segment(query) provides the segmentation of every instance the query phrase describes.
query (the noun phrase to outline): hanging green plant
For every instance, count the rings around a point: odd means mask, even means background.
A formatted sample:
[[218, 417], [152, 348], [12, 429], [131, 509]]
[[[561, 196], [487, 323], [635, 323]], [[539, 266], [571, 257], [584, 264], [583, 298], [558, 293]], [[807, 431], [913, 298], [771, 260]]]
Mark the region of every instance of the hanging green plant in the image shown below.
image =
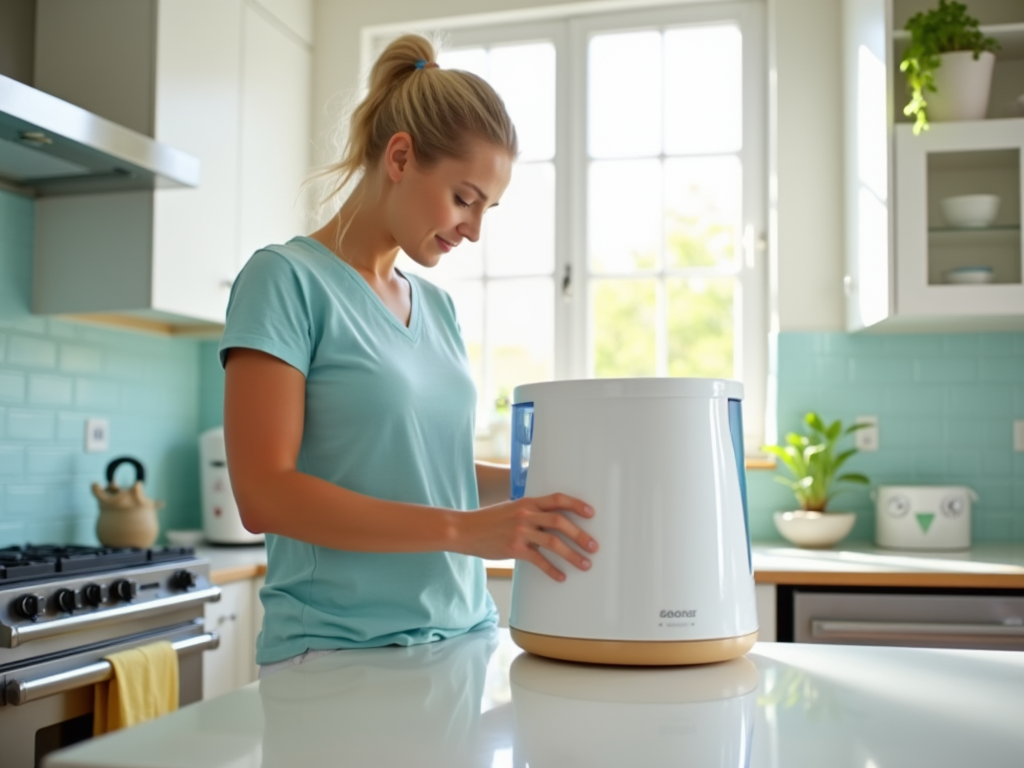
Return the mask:
[[934, 73], [941, 65], [939, 54], [957, 51], [973, 51], [975, 61], [983, 51], [995, 52], [1000, 46], [994, 38], [984, 36], [976, 19], [968, 15], [966, 6], [954, 0], [939, 0], [939, 7], [928, 11], [916, 13], [908, 21], [905, 28], [911, 33], [911, 43], [904, 53], [900, 65], [900, 70], [905, 73], [911, 96], [909, 103], [904, 107], [904, 114], [915, 118], [913, 131], [915, 135], [929, 128], [927, 109], [927, 92], [936, 92]]

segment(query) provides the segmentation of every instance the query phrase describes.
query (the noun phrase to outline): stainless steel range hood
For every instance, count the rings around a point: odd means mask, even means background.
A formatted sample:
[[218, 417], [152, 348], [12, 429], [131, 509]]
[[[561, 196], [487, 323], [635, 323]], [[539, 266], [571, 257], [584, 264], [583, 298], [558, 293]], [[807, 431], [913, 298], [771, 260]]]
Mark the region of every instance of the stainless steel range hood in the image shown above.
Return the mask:
[[194, 187], [199, 183], [200, 161], [194, 157], [8, 77], [0, 75], [0, 181], [7, 188], [39, 196], [45, 196], [177, 187]]

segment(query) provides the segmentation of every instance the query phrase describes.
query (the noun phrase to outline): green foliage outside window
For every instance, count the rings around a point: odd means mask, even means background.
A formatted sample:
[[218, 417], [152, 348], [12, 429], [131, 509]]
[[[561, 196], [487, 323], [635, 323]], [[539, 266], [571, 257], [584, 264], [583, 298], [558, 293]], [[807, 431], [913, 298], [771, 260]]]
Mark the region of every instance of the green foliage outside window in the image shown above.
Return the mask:
[[[734, 376], [734, 277], [710, 277], [701, 279], [673, 278], [666, 279], [668, 372], [672, 376], [711, 377], [728, 378]], [[649, 278], [634, 279], [603, 279], [595, 281], [592, 299], [594, 346], [594, 372], [597, 377], [654, 376], [657, 370], [656, 327], [656, 280]], [[671, 267], [708, 267], [732, 260], [734, 251], [733, 228], [688, 217], [675, 217], [671, 223], [666, 260]], [[647, 257], [632, 254], [636, 263], [647, 262]]]

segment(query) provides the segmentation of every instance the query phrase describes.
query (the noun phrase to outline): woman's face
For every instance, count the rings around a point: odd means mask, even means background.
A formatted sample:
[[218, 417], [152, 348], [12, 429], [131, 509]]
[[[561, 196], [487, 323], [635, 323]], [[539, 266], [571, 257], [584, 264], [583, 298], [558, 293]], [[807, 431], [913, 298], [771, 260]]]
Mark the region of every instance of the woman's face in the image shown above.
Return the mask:
[[390, 145], [385, 159], [389, 178], [393, 182], [386, 209], [389, 228], [399, 247], [418, 264], [429, 268], [436, 265], [442, 256], [456, 247], [465, 239], [475, 242], [479, 237], [483, 214], [497, 204], [510, 182], [512, 159], [507, 151], [477, 138], [469, 142], [470, 151], [464, 159], [443, 159], [427, 169], [416, 164], [411, 147], [403, 152], [400, 147], [395, 151], [396, 140], [405, 134], [397, 134]]

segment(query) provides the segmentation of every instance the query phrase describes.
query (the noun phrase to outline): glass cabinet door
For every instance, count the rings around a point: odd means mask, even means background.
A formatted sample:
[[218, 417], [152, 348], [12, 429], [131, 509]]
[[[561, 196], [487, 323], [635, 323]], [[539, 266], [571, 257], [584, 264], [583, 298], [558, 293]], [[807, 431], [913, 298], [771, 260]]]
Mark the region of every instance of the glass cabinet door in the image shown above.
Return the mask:
[[915, 137], [909, 125], [896, 125], [896, 312], [908, 316], [997, 316], [1024, 315], [1024, 246], [1022, 242], [1022, 151], [1024, 147], [1024, 119], [1001, 119], [970, 122], [933, 123], [930, 130]]

